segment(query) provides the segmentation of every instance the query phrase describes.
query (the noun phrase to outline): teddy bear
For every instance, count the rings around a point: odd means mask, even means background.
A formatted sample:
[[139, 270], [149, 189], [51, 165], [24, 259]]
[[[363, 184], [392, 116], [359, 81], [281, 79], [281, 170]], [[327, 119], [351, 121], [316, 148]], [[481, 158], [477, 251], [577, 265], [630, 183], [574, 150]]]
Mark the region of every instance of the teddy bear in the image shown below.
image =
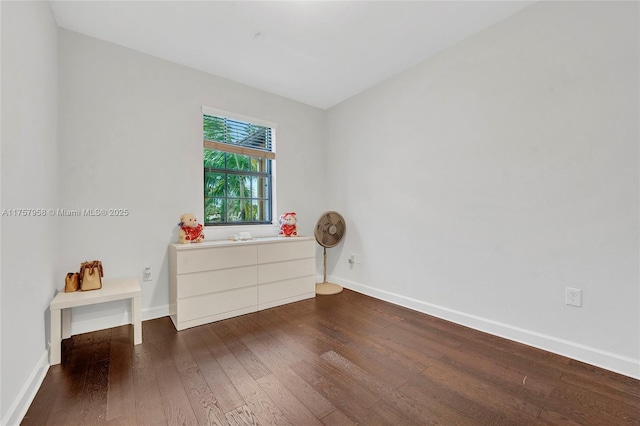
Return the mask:
[[280, 216], [279, 221], [280, 227], [279, 236], [298, 236], [296, 224], [297, 221], [295, 212], [289, 212]]
[[205, 238], [203, 230], [203, 225], [198, 223], [196, 216], [192, 214], [188, 213], [180, 216], [180, 223], [177, 225], [180, 226], [179, 235], [179, 243], [184, 244], [188, 244], [193, 242], [198, 243], [202, 242]]

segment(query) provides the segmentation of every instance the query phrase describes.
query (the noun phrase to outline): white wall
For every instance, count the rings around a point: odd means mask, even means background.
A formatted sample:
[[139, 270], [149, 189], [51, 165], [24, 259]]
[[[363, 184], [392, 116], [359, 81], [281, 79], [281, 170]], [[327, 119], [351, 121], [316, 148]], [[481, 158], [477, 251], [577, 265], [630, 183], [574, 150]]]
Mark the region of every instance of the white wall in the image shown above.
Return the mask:
[[[639, 45], [638, 2], [541, 2], [328, 111], [327, 151], [333, 153], [327, 164], [330, 206], [342, 212], [349, 224], [345, 243], [332, 254], [332, 280], [356, 290], [640, 378], [639, 210], [638, 159], [639, 123]], [[565, 287], [583, 289], [583, 307], [565, 306]], [[361, 253], [364, 263], [349, 268], [347, 260], [350, 253]]]
[[[76, 33], [59, 30], [60, 92], [59, 133], [60, 208], [125, 208], [131, 213], [126, 217], [60, 217], [59, 226], [65, 246], [59, 253], [58, 275], [77, 269], [82, 260], [101, 259], [108, 278], [141, 277], [144, 266], [152, 266], [153, 281], [143, 283], [143, 319], [168, 315], [168, 276], [167, 245], [177, 241], [177, 224], [182, 213], [192, 212], [203, 218], [202, 136], [202, 105], [277, 123], [277, 212], [297, 211], [301, 232], [311, 236], [315, 222], [324, 207], [324, 142], [326, 138], [325, 112], [321, 110]], [[76, 333], [119, 324], [128, 319], [127, 303], [122, 303], [74, 310], [72, 332]], [[207, 238], [223, 238], [242, 229], [225, 228], [206, 231]], [[274, 227], [251, 228], [253, 234], [274, 235]]]
[[[2, 2], [2, 42], [1, 49], [2, 61], [1, 192], [0, 209], [47, 208], [57, 203], [57, 63], [57, 27], [47, 2]], [[57, 228], [54, 218], [1, 216], [1, 276], [2, 294], [0, 314], [2, 345], [0, 372], [2, 379], [0, 394], [0, 423], [7, 426], [18, 423], [36, 391], [48, 366], [47, 346], [48, 334], [48, 305], [56, 289], [63, 281], [55, 272]]]

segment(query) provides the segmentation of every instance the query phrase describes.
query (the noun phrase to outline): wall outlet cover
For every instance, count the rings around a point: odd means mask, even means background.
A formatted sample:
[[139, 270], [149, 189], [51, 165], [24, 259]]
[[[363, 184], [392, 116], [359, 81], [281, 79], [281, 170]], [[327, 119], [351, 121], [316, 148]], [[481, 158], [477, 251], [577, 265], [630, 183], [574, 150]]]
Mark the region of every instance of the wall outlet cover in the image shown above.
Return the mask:
[[571, 288], [567, 287], [565, 295], [565, 303], [571, 306], [582, 307], [582, 289]]

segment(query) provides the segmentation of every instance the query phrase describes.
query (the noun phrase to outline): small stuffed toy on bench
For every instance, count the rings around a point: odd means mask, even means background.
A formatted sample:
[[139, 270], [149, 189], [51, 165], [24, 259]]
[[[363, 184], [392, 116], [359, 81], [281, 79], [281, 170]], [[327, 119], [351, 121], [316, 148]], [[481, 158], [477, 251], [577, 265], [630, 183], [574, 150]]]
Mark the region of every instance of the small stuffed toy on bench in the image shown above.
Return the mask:
[[180, 226], [179, 235], [179, 243], [184, 244], [188, 244], [193, 242], [198, 243], [203, 242], [205, 238], [203, 231], [203, 225], [198, 223], [196, 216], [192, 214], [188, 213], [180, 216], [180, 223], [177, 225]]

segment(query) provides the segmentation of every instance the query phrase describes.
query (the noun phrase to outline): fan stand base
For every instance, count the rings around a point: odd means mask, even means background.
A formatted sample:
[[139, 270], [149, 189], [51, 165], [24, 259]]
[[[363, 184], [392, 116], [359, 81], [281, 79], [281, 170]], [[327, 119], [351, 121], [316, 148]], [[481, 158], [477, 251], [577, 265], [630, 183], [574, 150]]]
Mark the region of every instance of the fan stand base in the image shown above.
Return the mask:
[[337, 284], [326, 282], [321, 283], [316, 283], [316, 295], [332, 295], [340, 293], [343, 289], [343, 287]]

